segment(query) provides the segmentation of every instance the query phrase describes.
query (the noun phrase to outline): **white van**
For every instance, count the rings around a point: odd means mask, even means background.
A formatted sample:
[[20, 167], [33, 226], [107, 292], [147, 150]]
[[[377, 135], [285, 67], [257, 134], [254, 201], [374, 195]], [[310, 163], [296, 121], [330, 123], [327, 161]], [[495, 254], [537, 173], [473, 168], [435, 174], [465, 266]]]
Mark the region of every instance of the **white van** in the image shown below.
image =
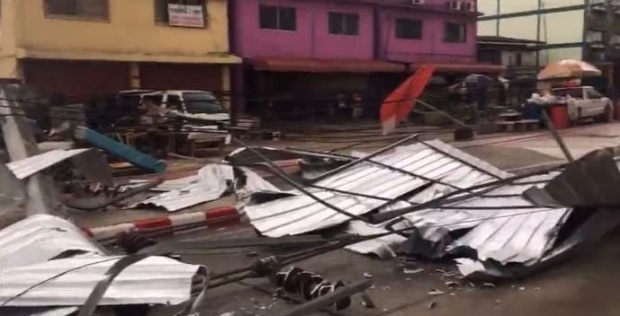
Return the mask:
[[[127, 95], [135, 97], [139, 97], [139, 105], [148, 99], [168, 110], [174, 110], [177, 116], [185, 119], [189, 122], [183, 126], [183, 130], [196, 132], [189, 135], [187, 139], [220, 138], [225, 138], [228, 144], [230, 140], [230, 136], [227, 129], [230, 123], [230, 115], [226, 108], [223, 107], [212, 92], [200, 90], [164, 90], [160, 91], [146, 90], [141, 91], [127, 91]], [[118, 95], [124, 95], [126, 91], [121, 91]]]

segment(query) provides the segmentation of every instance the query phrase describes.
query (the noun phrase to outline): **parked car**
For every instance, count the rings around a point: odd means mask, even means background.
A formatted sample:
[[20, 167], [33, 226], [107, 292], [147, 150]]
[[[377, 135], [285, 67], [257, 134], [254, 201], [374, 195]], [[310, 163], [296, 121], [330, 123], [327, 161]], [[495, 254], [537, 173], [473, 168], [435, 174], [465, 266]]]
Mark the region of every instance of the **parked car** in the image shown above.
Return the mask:
[[558, 88], [551, 90], [554, 96], [566, 99], [568, 109], [568, 116], [571, 121], [577, 121], [586, 118], [593, 118], [602, 121], [609, 121], [613, 120], [613, 112], [614, 108], [611, 100], [600, 93], [590, 86], [579, 86], [575, 87]]

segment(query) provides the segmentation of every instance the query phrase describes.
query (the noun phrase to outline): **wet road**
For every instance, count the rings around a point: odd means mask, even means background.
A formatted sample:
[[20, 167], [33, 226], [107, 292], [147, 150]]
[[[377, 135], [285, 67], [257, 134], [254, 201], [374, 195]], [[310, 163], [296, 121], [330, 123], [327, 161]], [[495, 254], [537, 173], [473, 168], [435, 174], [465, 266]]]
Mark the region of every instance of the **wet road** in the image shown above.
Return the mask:
[[[516, 316], [541, 316], [620, 315], [620, 293], [617, 289], [618, 279], [617, 273], [620, 269], [620, 246], [620, 232], [606, 238], [604, 243], [583, 253], [567, 262], [525, 280], [500, 283], [494, 288], [462, 281], [441, 270], [453, 271], [455, 266], [448, 264], [418, 264], [425, 270], [415, 274], [405, 274], [401, 261], [392, 260], [380, 260], [341, 250], [307, 260], [295, 265], [323, 275], [328, 279], [350, 281], [363, 279], [365, 274], [371, 274], [375, 285], [368, 293], [377, 305], [377, 309], [368, 309], [362, 306], [359, 297], [354, 299], [352, 307], [341, 314], [346, 315], [386, 315], [403, 316], [407, 315], [476, 316], [481, 315]], [[247, 285], [257, 285], [268, 288], [269, 284], [264, 280], [248, 280], [245, 285], [233, 284], [209, 291], [202, 316], [218, 316], [229, 312], [236, 316], [245, 315], [278, 315], [292, 306], [255, 289]], [[185, 256], [185, 260], [206, 265], [214, 272], [220, 272], [247, 264], [255, 260], [244, 253], [195, 256]], [[218, 237], [230, 237], [253, 236], [254, 232], [249, 226], [217, 232]], [[449, 281], [457, 281], [461, 285], [452, 289], [445, 284]], [[434, 288], [445, 293], [437, 296], [428, 295]]]

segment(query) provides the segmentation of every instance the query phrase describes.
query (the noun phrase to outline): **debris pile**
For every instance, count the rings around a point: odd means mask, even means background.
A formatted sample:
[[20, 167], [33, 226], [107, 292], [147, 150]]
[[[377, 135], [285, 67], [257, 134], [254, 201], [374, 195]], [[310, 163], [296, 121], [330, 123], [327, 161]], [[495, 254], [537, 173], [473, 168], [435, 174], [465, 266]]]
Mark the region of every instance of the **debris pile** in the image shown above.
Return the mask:
[[169, 257], [152, 255], [137, 258], [124, 269], [118, 264], [129, 257], [110, 254], [83, 236], [80, 230], [67, 221], [48, 215], [34, 215], [0, 231], [0, 314], [11, 315], [11, 307], [35, 311], [45, 308], [57, 312], [53, 315], [70, 315], [81, 308], [88, 307], [83, 305], [92, 294], [102, 280], [114, 273], [118, 275], [92, 307], [100, 306], [147, 305], [177, 306], [177, 311], [184, 310], [184, 305], [193, 306], [197, 298], [205, 293], [208, 282], [208, 272], [205, 266], [185, 264]]
[[[603, 209], [590, 210], [593, 214], [568, 232], [561, 230], [576, 211], [571, 205], [533, 203], [523, 193], [534, 188], [541, 188], [557, 176], [558, 172], [539, 173], [530, 175], [515, 176], [439, 141], [420, 141], [412, 145], [397, 147], [391, 152], [379, 151], [339, 168], [312, 181], [301, 190], [288, 191], [292, 195], [262, 203], [248, 204], [243, 209], [254, 227], [265, 236], [274, 237], [303, 234], [348, 223], [346, 233], [363, 236], [386, 234], [382, 237], [347, 246], [350, 250], [365, 254], [374, 254], [384, 258], [401, 254], [436, 259], [447, 257], [455, 258], [461, 273], [469, 277], [516, 277], [533, 273], [562, 253], [578, 245], [584, 229], [601, 228], [603, 233], [619, 225], [618, 216], [611, 215]], [[608, 168], [599, 168], [599, 174], [607, 174], [606, 181], [614, 177], [608, 175], [620, 175], [614, 161]], [[600, 160], [589, 161], [587, 157], [577, 163], [600, 166]], [[605, 227], [599, 226], [606, 220]], [[593, 200], [588, 201], [592, 207]]]
[[[614, 210], [620, 205], [615, 189], [620, 186], [620, 171], [610, 152], [600, 150], [561, 167], [524, 175], [510, 174], [438, 140], [422, 141], [414, 134], [373, 153], [340, 154], [293, 149], [255, 148], [233, 139], [240, 147], [217, 163], [205, 163], [193, 174], [168, 181], [162, 173], [168, 164], [117, 144], [106, 136], [79, 126], [72, 127], [81, 139], [100, 149], [58, 149], [45, 152], [31, 150], [29, 142], [15, 142], [26, 129], [15, 130], [3, 122], [4, 135], [12, 161], [0, 167], [0, 214], [3, 228], [0, 232], [0, 315], [22, 315], [89, 316], [112, 309], [117, 315], [144, 315], [151, 310], [177, 316], [198, 315], [208, 291], [249, 279], [268, 279], [269, 288], [243, 284], [297, 304], [282, 315], [305, 315], [318, 310], [332, 313], [353, 307], [353, 297], [360, 296], [364, 308], [377, 308], [366, 291], [374, 288], [373, 279], [378, 271], [360, 273], [359, 280], [340, 280], [298, 267], [303, 261], [339, 249], [386, 258], [400, 257], [399, 277], [411, 281], [431, 270], [439, 272], [441, 285], [424, 290], [425, 296], [440, 299], [479, 280], [482, 288], [494, 288], [498, 279], [524, 277], [552, 265], [620, 225], [620, 214]], [[207, 239], [182, 239], [176, 233], [208, 227], [209, 212], [192, 208], [225, 197], [234, 197], [234, 202], [221, 209], [232, 210], [237, 219], [244, 214], [260, 237]], [[116, 222], [102, 229], [82, 229], [59, 216], [76, 211], [85, 216], [115, 209], [105, 214], [131, 214], [146, 208], [180, 213], [133, 222]], [[209, 258], [202, 264], [184, 263], [184, 249], [203, 254], [212, 250], [251, 249], [243, 257], [258, 257], [248, 265], [210, 274]], [[113, 153], [143, 169], [159, 172], [154, 180], [134, 179], [119, 181], [113, 178], [103, 153]], [[457, 265], [448, 271], [422, 267], [421, 260], [450, 260]], [[19, 124], [19, 116], [11, 116], [9, 121]], [[427, 308], [436, 308], [439, 302], [431, 301]], [[159, 227], [161, 223], [177, 227]]]

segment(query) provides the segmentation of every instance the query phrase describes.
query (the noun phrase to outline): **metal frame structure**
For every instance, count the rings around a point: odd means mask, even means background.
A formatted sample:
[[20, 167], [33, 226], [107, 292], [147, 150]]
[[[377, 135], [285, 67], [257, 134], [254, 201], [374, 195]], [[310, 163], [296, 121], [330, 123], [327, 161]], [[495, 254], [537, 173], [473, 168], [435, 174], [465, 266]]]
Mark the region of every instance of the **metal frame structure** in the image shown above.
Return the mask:
[[542, 31], [545, 15], [550, 14], [577, 11], [583, 11], [584, 17], [584, 28], [582, 31], [581, 41], [561, 43], [547, 44], [539, 45], [539, 49], [536, 56], [537, 64], [540, 68], [540, 50], [546, 49], [573, 48], [582, 47], [582, 56], [586, 56], [586, 50], [588, 47], [586, 40], [586, 34], [589, 27], [586, 23], [587, 21], [587, 12], [591, 6], [591, 0], [585, 0], [585, 4], [560, 6], [549, 8], [545, 8], [545, 0], [537, 0], [536, 9], [517, 12], [502, 13], [502, 3], [508, 0], [495, 0], [497, 10], [494, 15], [487, 15], [479, 17], [478, 21], [496, 21], [495, 30], [496, 36], [502, 36], [500, 31], [501, 27], [501, 19], [536, 16], [536, 41], [543, 41]]

